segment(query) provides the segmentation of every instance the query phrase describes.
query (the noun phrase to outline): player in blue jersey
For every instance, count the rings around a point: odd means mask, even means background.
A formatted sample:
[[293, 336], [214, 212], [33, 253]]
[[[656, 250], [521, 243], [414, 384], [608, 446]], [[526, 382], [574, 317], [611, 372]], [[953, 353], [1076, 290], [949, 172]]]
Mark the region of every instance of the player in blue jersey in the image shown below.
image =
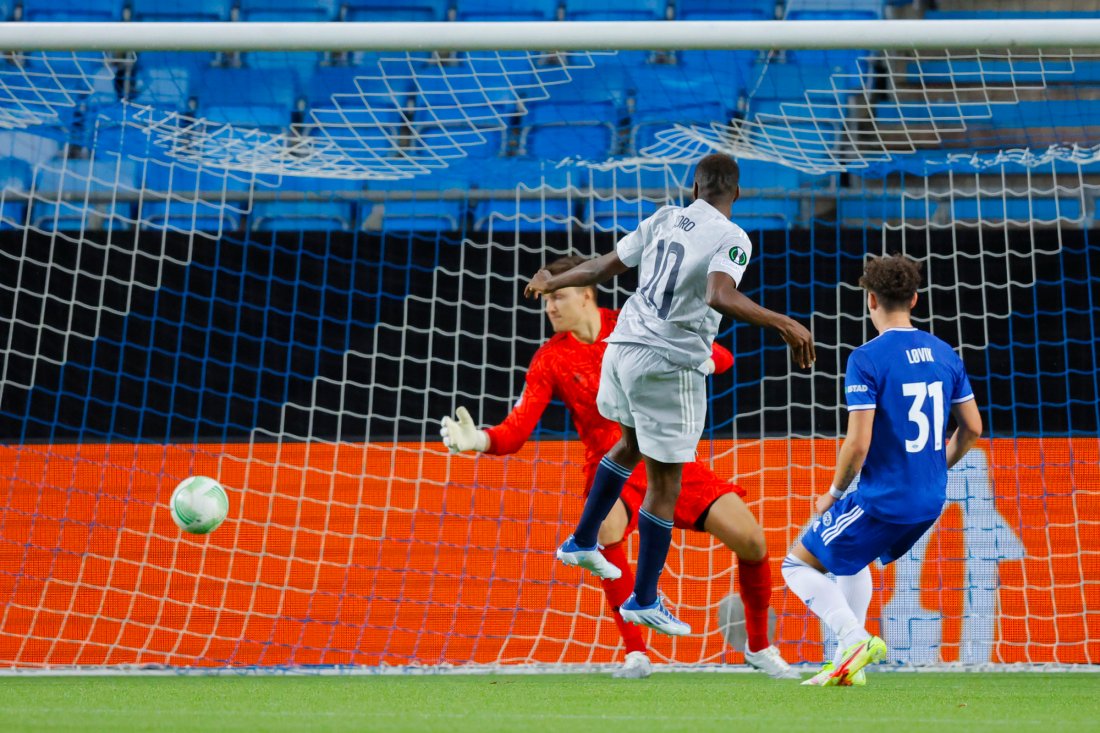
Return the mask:
[[[947, 470], [959, 461], [981, 436], [982, 422], [963, 363], [947, 343], [912, 326], [910, 317], [921, 278], [919, 264], [902, 255], [870, 258], [860, 280], [878, 336], [854, 351], [848, 359], [845, 392], [849, 414], [847, 435], [840, 450], [832, 486], [815, 504], [818, 517], [784, 561], [782, 571], [788, 586], [838, 636], [838, 654], [831, 664], [802, 684], [826, 686], [864, 684], [863, 667], [886, 658], [886, 643], [863, 628], [871, 595], [870, 563], [877, 557], [885, 565], [904, 555], [939, 517], [946, 499]], [[954, 417], [958, 427], [949, 441], [945, 441], [948, 412]], [[857, 488], [847, 491], [858, 473], [861, 477]], [[836, 584], [825, 576], [826, 571], [836, 575]]]

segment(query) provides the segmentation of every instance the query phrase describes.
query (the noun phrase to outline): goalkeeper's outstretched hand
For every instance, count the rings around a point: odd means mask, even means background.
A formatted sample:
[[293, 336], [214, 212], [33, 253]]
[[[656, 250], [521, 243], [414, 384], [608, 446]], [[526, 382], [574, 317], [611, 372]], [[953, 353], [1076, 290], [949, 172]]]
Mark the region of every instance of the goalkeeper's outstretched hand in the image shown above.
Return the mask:
[[453, 453], [472, 451], [482, 452], [489, 448], [490, 442], [488, 434], [476, 427], [469, 413], [465, 407], [458, 407], [455, 412], [456, 419], [446, 416], [442, 418], [440, 434], [443, 444]]

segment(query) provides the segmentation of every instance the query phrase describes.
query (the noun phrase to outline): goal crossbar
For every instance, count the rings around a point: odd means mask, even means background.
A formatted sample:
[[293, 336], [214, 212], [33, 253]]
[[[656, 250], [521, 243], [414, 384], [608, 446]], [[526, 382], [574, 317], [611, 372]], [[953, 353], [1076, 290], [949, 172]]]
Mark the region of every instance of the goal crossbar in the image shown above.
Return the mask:
[[193, 23], [0, 23], [0, 50], [85, 51], [265, 51], [552, 50], [835, 49], [872, 48], [888, 50], [946, 49], [1065, 48], [1100, 48], [1100, 19], [912, 21], [907, 20], [821, 21], [458, 22], [303, 23], [237, 22]]

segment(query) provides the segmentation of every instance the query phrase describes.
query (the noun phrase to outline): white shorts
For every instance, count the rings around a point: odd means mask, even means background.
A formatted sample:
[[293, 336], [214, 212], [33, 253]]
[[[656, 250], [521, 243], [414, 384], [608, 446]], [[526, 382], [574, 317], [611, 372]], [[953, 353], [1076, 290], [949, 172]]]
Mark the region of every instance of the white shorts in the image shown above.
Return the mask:
[[606, 418], [635, 429], [640, 450], [644, 456], [666, 463], [687, 463], [693, 461], [703, 429], [706, 410], [705, 376], [700, 372], [673, 364], [651, 348], [642, 345], [612, 343], [608, 345], [603, 360], [597, 403], [598, 411]]

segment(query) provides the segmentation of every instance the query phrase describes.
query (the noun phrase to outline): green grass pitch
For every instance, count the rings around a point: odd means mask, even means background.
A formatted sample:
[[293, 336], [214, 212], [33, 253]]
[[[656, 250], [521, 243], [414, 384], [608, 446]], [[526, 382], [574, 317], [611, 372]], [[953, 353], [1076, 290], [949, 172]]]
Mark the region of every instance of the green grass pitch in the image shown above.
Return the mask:
[[706, 732], [867, 730], [885, 733], [963, 731], [1040, 731], [1047, 733], [1100, 730], [1100, 675], [1087, 673], [998, 673], [872, 674], [866, 688], [807, 688], [753, 674], [658, 674], [646, 681], [613, 680], [605, 675], [376, 676], [106, 677], [11, 677], [0, 681], [0, 719], [4, 731], [108, 731], [253, 732], [264, 731], [437, 731], [449, 733], [504, 731], [571, 733], [581, 731], [604, 733], [617, 730]]

